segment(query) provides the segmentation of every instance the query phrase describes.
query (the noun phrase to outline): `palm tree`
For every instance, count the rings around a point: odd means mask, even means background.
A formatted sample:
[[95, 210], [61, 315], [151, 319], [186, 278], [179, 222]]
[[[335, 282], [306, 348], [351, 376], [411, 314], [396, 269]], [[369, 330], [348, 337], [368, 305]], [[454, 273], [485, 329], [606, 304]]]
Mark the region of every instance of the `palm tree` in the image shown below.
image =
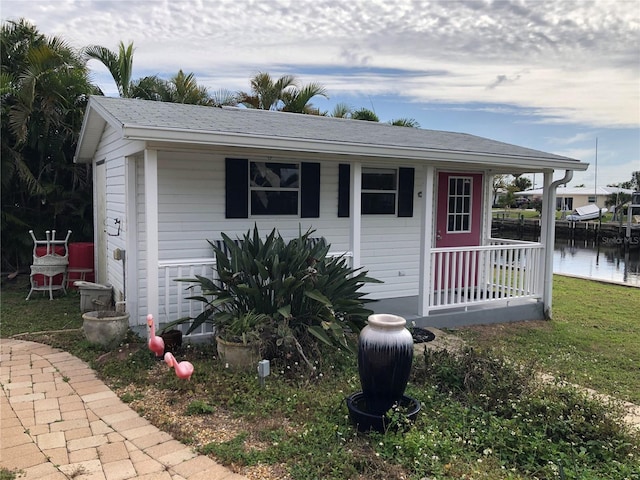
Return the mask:
[[171, 94], [170, 87], [166, 81], [155, 75], [140, 78], [131, 82], [129, 90], [129, 96], [132, 98], [136, 98], [148, 100], [171, 102]]
[[193, 73], [185, 74], [180, 68], [179, 72], [168, 81], [169, 89], [171, 97], [171, 101], [175, 103], [182, 103], [202, 105], [211, 105], [211, 99], [207, 90], [206, 87], [198, 85]]
[[371, 121], [375, 122], [379, 122], [379, 117], [373, 111], [366, 108], [360, 108], [360, 109], [353, 111], [350, 118], [357, 120]]
[[251, 93], [241, 92], [238, 93], [239, 102], [249, 108], [253, 108], [267, 110], [277, 110], [282, 99], [285, 91], [295, 86], [296, 80], [294, 76], [288, 75], [284, 75], [274, 81], [270, 74], [266, 72], [259, 72], [250, 80], [251, 88]]
[[88, 239], [92, 233], [91, 220], [91, 175], [86, 166], [73, 163], [73, 156], [88, 95], [99, 92], [89, 81], [88, 71], [83, 57], [58, 37], [49, 38], [38, 32], [35, 27], [24, 20], [4, 23], [0, 32], [2, 56], [2, 130], [1, 134], [2, 156], [2, 259], [6, 266], [9, 260], [21, 263], [15, 259], [29, 250], [29, 245], [20, 241], [28, 229], [73, 229], [76, 240]]
[[133, 69], [133, 42], [129, 43], [126, 47], [122, 41], [119, 44], [119, 48], [117, 53], [98, 45], [94, 45], [84, 48], [84, 54], [90, 59], [95, 59], [101, 62], [110, 72], [115, 82], [121, 97], [129, 98], [131, 90], [131, 80]]
[[309, 113], [319, 114], [318, 110], [313, 108], [313, 104], [309, 103], [312, 98], [316, 96], [321, 96], [328, 98], [325, 87], [318, 83], [312, 82], [300, 88], [294, 88], [287, 90], [283, 93], [282, 100], [283, 104], [282, 111], [297, 113]]
[[394, 119], [389, 121], [388, 123], [395, 126], [400, 126], [414, 128], [420, 128], [420, 125], [415, 119], [411, 118], [400, 118], [398, 119]]
[[226, 89], [218, 89], [211, 94], [211, 98], [212, 106], [218, 106], [216, 107], [227, 106], [237, 106], [239, 102], [237, 94]]
[[351, 118], [352, 109], [347, 103], [340, 103], [336, 104], [331, 114], [331, 117], [338, 118]]

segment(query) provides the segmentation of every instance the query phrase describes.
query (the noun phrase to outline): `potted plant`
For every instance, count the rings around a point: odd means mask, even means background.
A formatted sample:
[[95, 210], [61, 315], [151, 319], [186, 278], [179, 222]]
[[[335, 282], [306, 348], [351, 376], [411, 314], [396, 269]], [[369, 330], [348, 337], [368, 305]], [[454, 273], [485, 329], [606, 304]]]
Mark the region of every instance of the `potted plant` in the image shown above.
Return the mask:
[[249, 369], [256, 366], [260, 358], [260, 347], [261, 333], [271, 319], [266, 315], [252, 310], [248, 312], [225, 315], [227, 321], [221, 321], [220, 316], [218, 319], [216, 335], [217, 350], [220, 357], [230, 368]]
[[236, 242], [222, 232], [223, 244], [209, 242], [214, 249], [216, 260], [214, 279], [199, 276], [177, 280], [192, 283], [188, 288], [199, 293], [187, 299], [204, 302], [204, 311], [197, 317], [178, 321], [191, 323], [186, 335], [206, 322], [212, 323], [219, 338], [227, 342], [227, 335], [246, 338], [260, 337], [262, 347], [270, 352], [267, 357], [296, 355], [312, 369], [314, 364], [308, 358], [307, 349], [318, 352], [320, 343], [354, 351], [356, 335], [363, 326], [371, 311], [363, 307], [365, 294], [359, 291], [364, 282], [378, 282], [366, 276], [366, 272], [350, 268], [346, 257], [328, 257], [329, 246], [322, 238], [312, 238], [313, 229], [289, 241], [285, 240], [274, 230], [263, 239], [255, 226], [252, 232], [248, 232]]

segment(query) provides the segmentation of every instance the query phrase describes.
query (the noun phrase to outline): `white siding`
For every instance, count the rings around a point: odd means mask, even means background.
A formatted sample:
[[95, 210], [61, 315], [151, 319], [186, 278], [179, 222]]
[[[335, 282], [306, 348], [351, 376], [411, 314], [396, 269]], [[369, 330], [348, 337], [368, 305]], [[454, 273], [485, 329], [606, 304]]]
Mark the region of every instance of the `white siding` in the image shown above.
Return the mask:
[[414, 182], [414, 201], [412, 217], [398, 217], [391, 215], [362, 215], [361, 261], [369, 276], [381, 280], [385, 283], [367, 285], [365, 289], [371, 298], [379, 299], [396, 297], [413, 296], [418, 294], [419, 274], [420, 243], [422, 200], [417, 196], [423, 182], [421, 169], [416, 168]]
[[[232, 237], [241, 236], [256, 225], [265, 235], [275, 226], [284, 238], [295, 238], [301, 228], [303, 232], [310, 228], [317, 230], [314, 236], [322, 236], [330, 243], [332, 251], [349, 251], [349, 218], [337, 218], [338, 194], [338, 162], [321, 162], [321, 194], [319, 218], [302, 219], [297, 217], [257, 217], [245, 219], [225, 219], [225, 199], [224, 182], [225, 156], [211, 153], [158, 151], [159, 257], [161, 262], [165, 261], [212, 257], [213, 253], [207, 240], [219, 240], [222, 232]], [[416, 167], [414, 213], [409, 219], [390, 216], [366, 215], [362, 221], [362, 263], [371, 276], [385, 283], [368, 285], [364, 288], [372, 298], [382, 298], [417, 295], [420, 239], [420, 217], [421, 201], [417, 196], [418, 186], [422, 184], [420, 169]], [[137, 283], [138, 301], [137, 324], [142, 324], [147, 311], [145, 264], [146, 260], [144, 214], [144, 170], [142, 161], [137, 161], [137, 204], [138, 274]], [[172, 295], [168, 309], [161, 298], [159, 322], [165, 323], [176, 319], [176, 299]], [[164, 291], [166, 280], [161, 270], [159, 278], [160, 293]], [[273, 158], [274, 161], [296, 161], [291, 158]]]
[[316, 230], [315, 236], [324, 236], [332, 245], [332, 250], [344, 251], [348, 249], [349, 235], [347, 218], [337, 218], [337, 186], [338, 164], [326, 163], [321, 164], [321, 193], [320, 218], [276, 217], [263, 216], [246, 219], [225, 219], [224, 156], [196, 153], [170, 154], [159, 152], [159, 226], [160, 260], [207, 257], [212, 256], [212, 250], [206, 240], [219, 240], [221, 231], [232, 237], [241, 236], [257, 224], [260, 231], [266, 234], [275, 226], [284, 238], [297, 237], [300, 227], [304, 233], [309, 227]]
[[[122, 262], [113, 259], [113, 251], [118, 248], [125, 250], [125, 240], [127, 232], [127, 226], [125, 208], [125, 161], [122, 151], [124, 146], [133, 142], [119, 140], [117, 132], [108, 125], [103, 135], [95, 156], [95, 161], [105, 161], [106, 177], [106, 218], [103, 224], [95, 225], [96, 229], [106, 229], [107, 250], [106, 254], [107, 266], [107, 282], [114, 287], [116, 301], [122, 300], [124, 295], [124, 286]], [[96, 251], [96, 255], [101, 254]]]

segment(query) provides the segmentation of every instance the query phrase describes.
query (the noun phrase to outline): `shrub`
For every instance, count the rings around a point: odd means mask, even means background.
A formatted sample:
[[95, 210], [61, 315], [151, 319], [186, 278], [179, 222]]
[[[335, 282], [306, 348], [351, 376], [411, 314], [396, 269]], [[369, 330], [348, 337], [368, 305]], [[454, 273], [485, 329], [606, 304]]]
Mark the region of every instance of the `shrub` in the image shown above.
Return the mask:
[[[513, 468], [534, 478], [601, 479], [628, 478], [631, 463], [639, 456], [637, 437], [622, 420], [620, 412], [612, 405], [604, 405], [577, 389], [566, 385], [545, 383], [539, 380], [533, 365], [521, 366], [495, 356], [489, 351], [465, 349], [458, 355], [426, 349], [422, 361], [415, 362], [413, 382], [422, 385], [433, 384], [434, 405], [440, 405], [438, 413], [447, 417], [461, 419], [460, 425], [455, 428], [449, 423], [449, 437], [454, 437], [464, 445], [466, 453], [482, 457], [489, 456], [505, 468]], [[435, 455], [442, 457], [451, 454], [449, 441], [438, 441], [433, 450]], [[413, 438], [410, 434], [406, 439], [402, 439], [403, 445]], [[448, 399], [446, 412], [441, 405]], [[409, 452], [408, 446], [401, 451]]]
[[222, 233], [226, 252], [218, 246], [210, 242], [215, 252], [217, 279], [201, 277], [180, 280], [191, 282], [202, 289], [202, 295], [189, 297], [206, 303], [205, 311], [193, 320], [190, 332], [204, 322], [211, 322], [221, 331], [234, 320], [250, 312], [262, 315], [263, 322], [255, 328], [263, 329], [262, 338], [270, 344], [275, 355], [288, 350], [296, 350], [308, 365], [312, 365], [304, 351], [308, 349], [318, 350], [320, 343], [350, 350], [354, 348], [355, 333], [359, 332], [371, 311], [364, 307], [364, 294], [360, 290], [364, 283], [377, 281], [366, 276], [366, 271], [350, 268], [345, 257], [328, 257], [329, 245], [322, 239], [312, 238], [314, 231], [310, 230], [287, 243], [274, 229], [263, 241], [256, 225], [252, 232], [247, 232], [239, 243]]

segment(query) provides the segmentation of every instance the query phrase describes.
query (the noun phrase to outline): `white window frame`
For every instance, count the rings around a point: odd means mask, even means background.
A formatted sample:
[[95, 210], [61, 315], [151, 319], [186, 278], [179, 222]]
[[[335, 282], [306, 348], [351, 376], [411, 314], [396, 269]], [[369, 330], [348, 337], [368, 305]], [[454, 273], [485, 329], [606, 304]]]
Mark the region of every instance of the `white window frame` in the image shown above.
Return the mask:
[[[301, 207], [301, 171], [302, 169], [300, 161], [284, 161], [262, 160], [249, 160], [248, 177], [248, 197], [249, 218], [255, 217], [262, 218], [270, 216], [275, 216], [300, 217]], [[295, 165], [298, 173], [298, 183], [297, 187], [252, 186], [251, 175], [253, 164], [270, 164]], [[253, 213], [252, 196], [253, 192], [261, 192], [259, 191], [270, 192], [297, 192], [297, 205], [295, 213], [288, 213], [284, 214], [280, 213]]]
[[[372, 189], [366, 189], [363, 187], [361, 190], [361, 196], [364, 194], [382, 194], [386, 195], [390, 194], [394, 194], [394, 208], [393, 212], [386, 212], [382, 213], [374, 212], [366, 212], [362, 211], [362, 215], [397, 215], [398, 209], [399, 185], [399, 168], [379, 167], [362, 167], [362, 178], [367, 171], [371, 172], [375, 171], [393, 173], [395, 182], [394, 190]], [[364, 186], [364, 181], [362, 179], [362, 183]]]
[[[446, 220], [447, 234], [467, 234], [472, 232], [473, 218], [473, 177], [467, 176], [456, 176], [452, 175], [448, 177], [447, 194], [447, 216]], [[469, 183], [469, 195], [463, 194], [465, 193], [452, 195], [451, 188], [452, 180], [457, 181], [461, 180]], [[453, 214], [454, 221], [454, 228], [456, 223], [455, 219], [460, 216], [461, 220], [461, 226], [463, 226], [465, 217], [466, 215], [468, 218], [468, 228], [466, 229], [455, 230], [450, 229], [450, 219]], [[454, 200], [462, 199], [462, 205], [463, 211], [457, 212], [459, 211], [450, 212], [449, 206], [453, 196]], [[467, 212], [464, 211], [464, 199], [469, 198], [469, 207]], [[454, 211], [457, 205], [457, 201], [454, 201]]]

